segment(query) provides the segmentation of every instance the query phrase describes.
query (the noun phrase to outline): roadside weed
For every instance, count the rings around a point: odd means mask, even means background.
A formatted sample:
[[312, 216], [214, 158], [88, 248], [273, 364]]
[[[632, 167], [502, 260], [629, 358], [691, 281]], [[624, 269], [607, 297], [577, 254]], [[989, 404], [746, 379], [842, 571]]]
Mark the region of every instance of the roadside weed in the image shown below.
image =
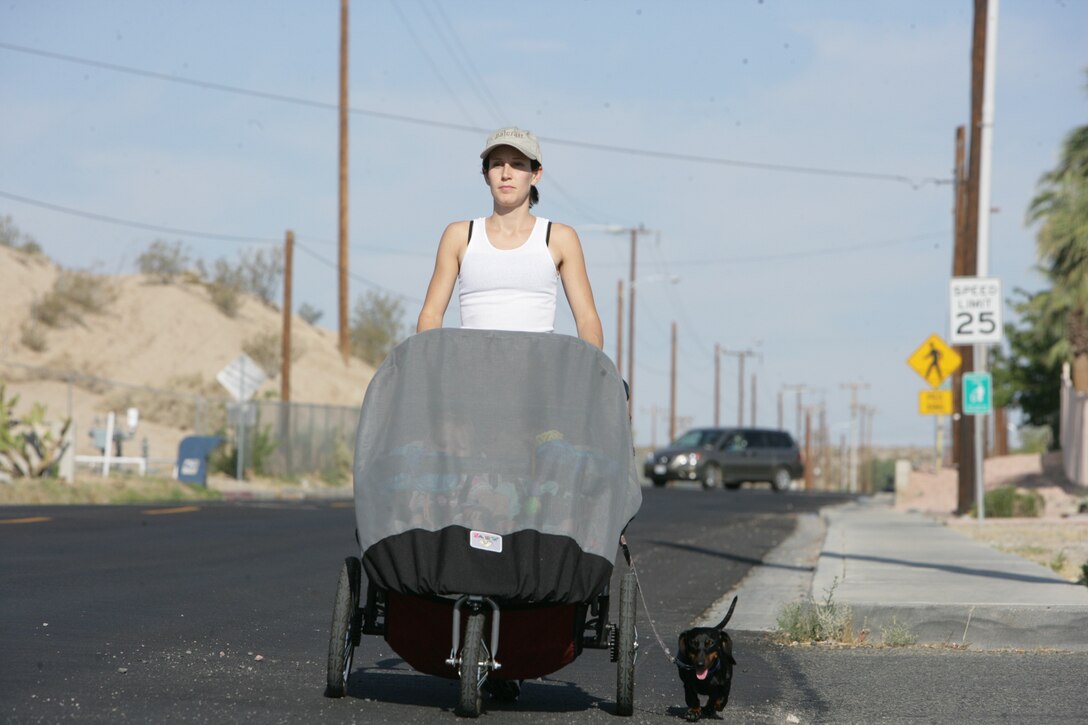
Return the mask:
[[891, 625], [881, 627], [881, 638], [883, 645], [891, 647], [900, 647], [914, 645], [917, 641], [917, 636], [912, 633], [907, 627], [900, 623], [893, 617]]

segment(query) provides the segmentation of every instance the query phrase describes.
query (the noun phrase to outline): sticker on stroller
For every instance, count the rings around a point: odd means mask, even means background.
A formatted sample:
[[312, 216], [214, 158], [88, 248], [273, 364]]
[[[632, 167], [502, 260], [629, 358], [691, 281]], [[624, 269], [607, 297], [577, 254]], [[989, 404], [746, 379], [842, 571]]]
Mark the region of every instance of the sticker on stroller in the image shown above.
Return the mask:
[[470, 547], [478, 549], [498, 553], [502, 553], [502, 536], [487, 532], [475, 530], [470, 530]]

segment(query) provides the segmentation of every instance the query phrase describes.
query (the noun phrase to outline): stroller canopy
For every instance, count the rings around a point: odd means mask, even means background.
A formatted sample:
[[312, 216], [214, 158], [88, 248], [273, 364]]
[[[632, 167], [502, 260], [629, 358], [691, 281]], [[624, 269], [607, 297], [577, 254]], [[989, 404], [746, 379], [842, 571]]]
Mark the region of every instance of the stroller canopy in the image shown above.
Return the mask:
[[599, 350], [577, 338], [556, 334], [477, 330], [439, 329], [415, 335], [394, 349], [376, 373], [366, 393], [357, 434], [354, 471], [355, 510], [364, 566], [368, 577], [382, 588], [419, 595], [479, 594], [523, 603], [566, 603], [587, 601], [608, 584], [620, 534], [640, 508], [641, 499], [623, 384], [610, 360]]

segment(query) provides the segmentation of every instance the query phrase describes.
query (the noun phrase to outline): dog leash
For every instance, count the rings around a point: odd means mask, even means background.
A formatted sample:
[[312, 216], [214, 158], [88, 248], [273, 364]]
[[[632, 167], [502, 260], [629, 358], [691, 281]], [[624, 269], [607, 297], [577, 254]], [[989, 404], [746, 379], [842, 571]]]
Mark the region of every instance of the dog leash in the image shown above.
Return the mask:
[[693, 670], [698, 668], [681, 661], [673, 655], [661, 637], [654, 624], [654, 620], [646, 601], [637, 570], [634, 564], [625, 536], [621, 533], [620, 540], [620, 546], [627, 564], [634, 574], [637, 588], [642, 605], [654, 636], [669, 662], [680, 668]]

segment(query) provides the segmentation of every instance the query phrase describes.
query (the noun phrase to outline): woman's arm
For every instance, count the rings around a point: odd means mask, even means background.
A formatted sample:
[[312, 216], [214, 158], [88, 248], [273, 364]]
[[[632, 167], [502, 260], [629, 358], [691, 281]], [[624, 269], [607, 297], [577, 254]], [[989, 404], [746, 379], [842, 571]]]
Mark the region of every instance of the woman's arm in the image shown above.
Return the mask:
[[578, 335], [582, 339], [599, 348], [603, 348], [603, 330], [594, 300], [585, 265], [584, 256], [578, 235], [573, 228], [563, 224], [552, 223], [551, 244], [558, 254], [557, 265], [567, 299], [574, 317]]
[[435, 267], [417, 323], [416, 333], [441, 327], [456, 281], [459, 270], [461, 251], [467, 244], [468, 221], [450, 223], [443, 232], [436, 257]]

